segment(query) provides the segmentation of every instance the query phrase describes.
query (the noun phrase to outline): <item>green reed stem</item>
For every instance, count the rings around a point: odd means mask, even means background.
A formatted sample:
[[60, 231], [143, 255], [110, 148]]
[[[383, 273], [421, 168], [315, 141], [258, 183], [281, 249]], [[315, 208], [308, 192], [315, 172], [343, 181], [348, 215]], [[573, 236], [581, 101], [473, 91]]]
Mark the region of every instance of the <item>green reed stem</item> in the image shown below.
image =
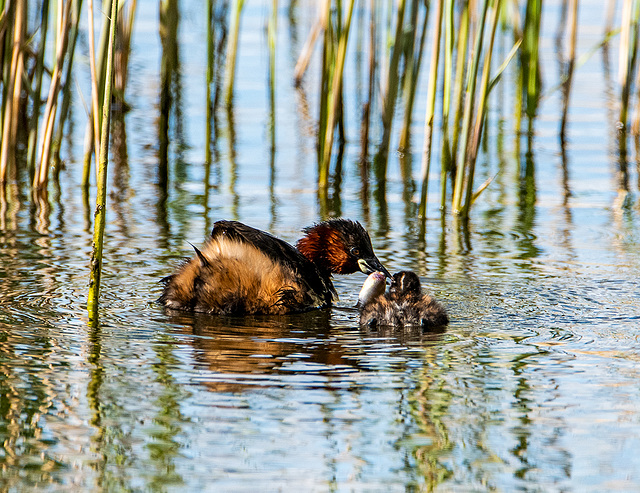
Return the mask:
[[399, 0], [397, 8], [396, 25], [393, 48], [389, 65], [388, 76], [385, 93], [383, 101], [382, 115], [383, 133], [380, 146], [375, 158], [376, 166], [376, 174], [378, 182], [383, 182], [386, 178], [386, 172], [388, 157], [388, 151], [398, 87], [398, 68], [401, 54], [403, 50], [403, 29], [405, 6], [405, 0]]
[[330, 84], [334, 66], [334, 39], [332, 25], [332, 21], [330, 15], [331, 0], [325, 0], [321, 16], [325, 21], [323, 32], [324, 32], [324, 39], [322, 55], [321, 80], [320, 89], [320, 102], [318, 128], [318, 173], [322, 166], [324, 155], [324, 147], [326, 134], [328, 111], [329, 102], [331, 101]]
[[466, 217], [472, 204], [473, 198], [473, 184], [475, 171], [475, 167], [483, 128], [483, 123], [485, 119], [489, 93], [491, 65], [496, 28], [498, 24], [501, 7], [501, 0], [495, 0], [493, 13], [491, 21], [491, 31], [489, 44], [485, 52], [483, 72], [479, 97], [479, 103], [476, 115], [476, 120], [473, 139], [471, 143], [469, 156], [467, 163], [466, 199], [463, 208], [462, 215]]
[[[119, 38], [117, 42], [120, 44], [120, 48], [116, 54], [119, 55], [115, 60], [114, 65], [114, 88], [116, 98], [125, 103], [125, 93], [128, 76], [128, 64], [131, 51], [131, 41], [135, 16], [137, 5], [137, 0], [131, 0], [127, 14], [119, 17], [120, 21]], [[122, 2], [120, 2], [120, 8], [122, 8]]]
[[160, 21], [159, 28], [162, 50], [160, 66], [160, 83], [159, 114], [157, 122], [158, 136], [158, 185], [163, 195], [166, 196], [169, 179], [169, 121], [172, 109], [173, 101], [172, 83], [178, 62], [177, 50], [178, 8], [178, 0], [163, 0], [160, 5]]
[[109, 130], [113, 75], [113, 53], [115, 48], [118, 5], [118, 0], [111, 0], [111, 14], [109, 28], [109, 37], [105, 76], [105, 88], [102, 106], [102, 123], [100, 141], [101, 142], [98, 165], [97, 189], [93, 249], [91, 264], [90, 285], [88, 300], [88, 310], [92, 320], [97, 314], [102, 265], [104, 234], [106, 219], [106, 208]]
[[328, 107], [326, 131], [322, 164], [320, 168], [318, 183], [319, 188], [324, 189], [328, 188], [328, 181], [329, 167], [331, 159], [331, 153], [333, 145], [334, 131], [340, 106], [340, 98], [342, 90], [343, 73], [351, 21], [355, 0], [350, 0], [346, 19], [344, 24], [341, 29], [335, 66], [333, 75], [331, 95], [332, 99]]
[[368, 166], [367, 162], [368, 156], [369, 138], [370, 118], [371, 108], [373, 103], [376, 67], [377, 55], [376, 57], [377, 48], [376, 9], [375, 0], [369, 0], [370, 17], [369, 24], [370, 28], [369, 47], [369, 74], [367, 100], [363, 108], [361, 128], [361, 149], [360, 162], [362, 166], [364, 184], [368, 178]]
[[69, 20], [69, 16], [72, 0], [66, 0], [64, 3], [56, 32], [56, 42], [57, 48], [56, 61], [52, 75], [47, 104], [43, 117], [44, 132], [42, 132], [42, 137], [40, 147], [40, 162], [38, 172], [34, 175], [33, 188], [42, 189], [46, 187], [48, 180], [48, 173], [51, 154], [51, 147], [56, 114], [58, 105], [57, 101], [61, 83], [61, 76], [64, 63], [70, 25]]
[[74, 0], [72, 10], [73, 14], [72, 19], [69, 48], [68, 53], [68, 60], [66, 69], [65, 82], [63, 86], [63, 97], [60, 109], [60, 116], [56, 130], [56, 134], [53, 141], [53, 153], [56, 163], [56, 174], [60, 171], [59, 160], [59, 153], [63, 135], [64, 126], [68, 115], [71, 99], [71, 90], [73, 86], [71, 82], [74, 56], [79, 30], [79, 24], [82, 5], [82, 0]]
[[566, 79], [563, 84], [563, 91], [564, 95], [563, 100], [563, 106], [560, 132], [561, 136], [565, 135], [568, 113], [571, 87], [575, 64], [575, 58], [577, 38], [578, 1], [579, 0], [569, 0], [569, 14], [567, 22], [568, 22], [570, 28], [569, 49], [569, 58], [567, 64], [565, 77]]
[[[404, 84], [405, 82], [404, 92], [406, 96], [406, 102], [402, 129], [401, 129], [398, 147], [403, 152], [409, 149], [409, 144], [412, 116], [413, 108], [416, 92], [418, 79], [426, 36], [429, 13], [429, 7], [426, 5], [422, 25], [422, 29], [417, 51], [417, 55], [414, 57], [412, 52], [407, 62], [407, 69]], [[412, 26], [415, 32], [417, 26], [415, 21]], [[414, 5], [419, 4], [416, 1]]]
[[465, 172], [466, 164], [468, 160], [468, 143], [471, 132], [473, 111], [475, 103], [477, 76], [484, 35], [485, 21], [490, 0], [484, 0], [482, 7], [482, 13], [478, 20], [477, 30], [471, 67], [468, 69], [466, 89], [464, 115], [462, 125], [462, 138], [458, 155], [456, 176], [452, 209], [454, 214], [459, 215], [463, 213], [462, 206], [463, 184]]
[[451, 89], [453, 73], [453, 68], [454, 26], [454, 0], [447, 0], [444, 9], [444, 38], [445, 42], [444, 55], [443, 113], [442, 114], [442, 150], [441, 165], [440, 188], [440, 207], [443, 211], [446, 206], [446, 192], [447, 188], [446, 183], [447, 173], [451, 166], [452, 159], [449, 138], [449, 117], [451, 102]]
[[425, 118], [424, 138], [421, 167], [421, 194], [418, 214], [422, 224], [421, 231], [424, 231], [424, 226], [426, 219], [426, 209], [428, 194], [428, 181], [429, 175], [434, 122], [436, 91], [440, 49], [440, 40], [441, 36], [443, 4], [445, 0], [438, 0], [436, 7], [432, 46], [431, 61], [427, 94], [427, 104]]
[[536, 113], [541, 85], [538, 67], [539, 61], [539, 48], [540, 30], [542, 11], [542, 0], [528, 0], [525, 18], [525, 26], [523, 30], [523, 47], [521, 51], [524, 56], [523, 65], [525, 77], [524, 84], [526, 84], [526, 110], [529, 121], [529, 127], [531, 127]]
[[2, 129], [2, 143], [0, 147], [0, 184], [4, 185], [9, 164], [15, 161], [15, 148], [22, 82], [22, 76], [24, 69], [24, 55], [22, 47], [25, 35], [27, 6], [25, 0], [18, 0], [16, 6], [15, 22], [13, 28], [13, 43], [11, 49], [9, 84], [3, 101], [9, 101], [9, 106], [5, 105], [4, 117]]
[[[96, 156], [96, 163], [99, 152], [99, 146], [98, 142], [100, 137], [101, 119], [100, 111], [95, 109], [92, 100], [92, 108], [90, 114], [90, 125], [87, 126], [87, 134], [85, 137], [85, 153], [83, 163], [83, 178], [82, 183], [84, 188], [89, 187], [91, 161], [94, 152]], [[103, 96], [105, 84], [104, 83], [104, 77], [108, 46], [108, 34], [110, 31], [110, 19], [104, 15], [103, 23], [98, 50], [98, 59], [96, 64], [95, 59], [93, 63], [95, 75], [92, 75], [92, 79], [95, 78], [97, 87], [95, 90], [99, 102]], [[103, 0], [103, 11], [106, 12], [110, 10], [110, 0]], [[95, 55], [95, 50], [91, 48], [91, 53]], [[90, 19], [90, 23], [94, 22]]]
[[268, 76], [269, 82], [269, 97], [270, 111], [269, 130], [271, 154], [275, 153], [276, 129], [275, 84], [276, 54], [277, 12], [278, 14], [278, 0], [272, 0], [272, 14], [269, 19], [267, 33], [269, 52], [269, 72]]
[[225, 71], [226, 75], [225, 94], [225, 101], [228, 106], [232, 104], [235, 75], [235, 70], [239, 35], [241, 15], [244, 4], [244, 0], [234, 0], [234, 4], [232, 16], [231, 33], [228, 41], [228, 45]]
[[638, 20], [640, 13], [640, 2], [630, 0], [626, 0], [624, 4], [619, 59], [620, 65], [619, 72], [620, 82], [622, 87], [621, 94], [621, 107], [619, 120], [626, 130], [627, 126], [629, 102], [633, 75], [636, 63], [638, 50]]
[[465, 70], [467, 62], [468, 40], [470, 19], [468, 2], [464, 2], [460, 15], [459, 26], [459, 33], [456, 51], [457, 55], [455, 80], [454, 99], [456, 107], [453, 123], [453, 134], [451, 148], [449, 154], [450, 158], [449, 165], [453, 178], [458, 174], [456, 169], [461, 123], [464, 110], [464, 99]]
[[214, 30], [215, 26], [214, 17], [214, 6], [215, 0], [208, 0], [207, 5], [207, 58], [206, 81], [206, 117], [205, 126], [206, 140], [205, 150], [206, 176], [205, 178], [206, 182], [205, 186], [208, 188], [209, 182], [210, 165], [212, 160], [211, 138], [212, 130], [213, 106], [211, 96], [211, 91], [214, 79], [215, 53], [215, 41]]
[[31, 176], [34, 176], [37, 154], [38, 124], [40, 116], [41, 100], [42, 81], [44, 70], [44, 61], [46, 50], [46, 44], [48, 32], [49, 6], [49, 1], [43, 1], [40, 19], [41, 19], [40, 28], [40, 41], [37, 52], [34, 78], [33, 99], [33, 104], [32, 111], [29, 123], [30, 127], [29, 131], [27, 153], [27, 165]]
[[[100, 121], [99, 102], [100, 94], [98, 90], [99, 85], [96, 66], [95, 53], [94, 18], [93, 0], [89, 0], [88, 13], [89, 37], [89, 43], [90, 55], [89, 59], [90, 65], [91, 85], [92, 89], [91, 94], [92, 109], [91, 113], [93, 125], [93, 139], [96, 159], [98, 158], [100, 146]], [[105, 28], [103, 32], [107, 30]]]

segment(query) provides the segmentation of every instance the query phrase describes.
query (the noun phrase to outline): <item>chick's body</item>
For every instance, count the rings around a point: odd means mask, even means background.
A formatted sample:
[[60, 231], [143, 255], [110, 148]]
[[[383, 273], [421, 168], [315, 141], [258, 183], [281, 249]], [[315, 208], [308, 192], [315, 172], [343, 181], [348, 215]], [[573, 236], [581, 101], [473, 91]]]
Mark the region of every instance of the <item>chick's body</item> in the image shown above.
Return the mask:
[[417, 275], [409, 270], [395, 273], [388, 293], [385, 293], [385, 276], [379, 272], [370, 274], [359, 295], [360, 324], [372, 326], [384, 325], [393, 326], [418, 325], [425, 327], [442, 326], [448, 324], [449, 320], [446, 310], [442, 305], [430, 296], [422, 293], [419, 279]]

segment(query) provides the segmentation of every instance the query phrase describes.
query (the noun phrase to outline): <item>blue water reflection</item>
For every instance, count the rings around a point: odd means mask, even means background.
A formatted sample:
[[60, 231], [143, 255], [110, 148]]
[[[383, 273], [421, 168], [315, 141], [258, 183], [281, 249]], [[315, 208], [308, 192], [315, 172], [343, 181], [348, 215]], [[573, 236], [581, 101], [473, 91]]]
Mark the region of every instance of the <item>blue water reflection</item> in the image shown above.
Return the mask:
[[[478, 162], [477, 181], [496, 177], [474, 206], [467, 227], [439, 213], [437, 192], [430, 195], [426, 235], [420, 238], [417, 209], [424, 89], [417, 94], [412, 153], [390, 155], [385, 193], [359, 169], [358, 126], [362, 87], [358, 67], [347, 66], [347, 139], [341, 168], [326, 199], [317, 196], [315, 135], [318, 77], [311, 69], [300, 88], [293, 88], [293, 67], [316, 13], [312, 2], [295, 2], [295, 23], [282, 7], [278, 17], [275, 149], [271, 148], [266, 80], [268, 57], [264, 34], [268, 2], [246, 2], [233, 107], [217, 109], [210, 142], [205, 134], [205, 28], [202, 7], [197, 1], [180, 4], [177, 59], [167, 123], [167, 190], [158, 187], [160, 78], [157, 67], [163, 53], [156, 4], [142, 2], [134, 42], [128, 91], [131, 112], [114, 116], [114, 138], [100, 318], [89, 322], [86, 303], [92, 237], [93, 197], [82, 197], [80, 185], [84, 115], [77, 100], [74, 123], [66, 138], [66, 166], [47, 196], [36, 201], [11, 184], [0, 215], [0, 456], [2, 486], [9, 490], [104, 490], [254, 491], [257, 484], [268, 491], [482, 491], [489, 490], [600, 491], [640, 489], [640, 398], [637, 390], [640, 356], [640, 228], [636, 168], [629, 165], [629, 192], [621, 195], [611, 108], [617, 96], [606, 91], [608, 72], [599, 51], [576, 71], [564, 154], [558, 136], [562, 94], [552, 91], [541, 100], [531, 139], [515, 132], [511, 113], [515, 73], [505, 72], [506, 85], [496, 88], [487, 126], [487, 142]], [[204, 238], [217, 218], [237, 219], [295, 242], [302, 227], [334, 214], [359, 219], [369, 230], [378, 256], [390, 270], [415, 269], [426, 287], [446, 305], [453, 323], [441, 332], [359, 329], [354, 305], [364, 276], [337, 277], [335, 285], [342, 298], [335, 309], [280, 317], [224, 318], [165, 311], [156, 304], [160, 283]], [[584, 2], [578, 51], [586, 51], [600, 39], [599, 2]], [[559, 76], [550, 31], [541, 52], [546, 86], [553, 87]], [[543, 26], [557, 26], [558, 9], [551, 5]], [[212, 145], [211, 163], [204, 163], [205, 146]], [[437, 170], [432, 173], [432, 190], [438, 190]]]

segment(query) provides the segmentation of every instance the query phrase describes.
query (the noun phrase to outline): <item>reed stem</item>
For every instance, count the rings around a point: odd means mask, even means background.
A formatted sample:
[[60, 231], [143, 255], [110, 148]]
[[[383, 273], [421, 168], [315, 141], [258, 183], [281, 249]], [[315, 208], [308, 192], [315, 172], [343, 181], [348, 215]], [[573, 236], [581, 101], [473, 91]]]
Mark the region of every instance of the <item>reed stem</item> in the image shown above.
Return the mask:
[[71, 82], [74, 56], [79, 30], [79, 24], [82, 5], [82, 0], [74, 0], [72, 8], [72, 18], [69, 47], [67, 56], [68, 60], [65, 73], [65, 81], [63, 87], [63, 96], [60, 108], [60, 115], [55, 136], [53, 140], [53, 153], [56, 164], [56, 176], [60, 169], [59, 160], [59, 153], [65, 124], [68, 114], [71, 101], [71, 90], [73, 86]]
[[215, 0], [208, 0], [207, 5], [207, 59], [206, 82], [206, 120], [205, 124], [206, 142], [205, 148], [206, 178], [206, 186], [208, 189], [209, 181], [210, 166], [212, 158], [211, 140], [212, 130], [213, 107], [211, 95], [211, 91], [214, 79], [215, 53], [215, 37], [214, 6]]
[[369, 72], [367, 100], [363, 108], [361, 130], [361, 150], [360, 161], [363, 168], [363, 180], [368, 179], [367, 172], [368, 168], [367, 161], [368, 157], [369, 137], [370, 119], [371, 109], [373, 102], [377, 59], [376, 55], [377, 49], [376, 9], [375, 0], [369, 0], [370, 18], [369, 57]]
[[453, 73], [454, 23], [454, 0], [448, 0], [445, 5], [444, 16], [444, 38], [445, 42], [444, 55], [444, 72], [442, 122], [442, 148], [441, 165], [440, 188], [440, 207], [443, 211], [446, 207], [447, 173], [451, 166], [452, 157], [449, 136], [449, 116], [451, 104], [451, 89]]
[[490, 0], [484, 0], [482, 7], [482, 13], [478, 20], [472, 62], [471, 66], [468, 71], [467, 78], [464, 115], [462, 125], [462, 139], [458, 153], [457, 167], [454, 191], [452, 210], [454, 214], [459, 215], [463, 213], [462, 206], [463, 184], [465, 172], [466, 164], [468, 160], [468, 143], [471, 132], [473, 111], [475, 103], [477, 76], [483, 41], [486, 16]]
[[332, 73], [334, 56], [334, 45], [332, 25], [331, 19], [329, 15], [331, 4], [331, 0], [324, 1], [324, 10], [321, 15], [325, 19], [324, 34], [324, 39], [322, 57], [321, 75], [320, 92], [320, 103], [318, 125], [318, 173], [323, 163], [324, 153], [324, 146], [326, 133], [328, 110], [328, 106], [331, 99], [330, 86], [330, 81]]
[[569, 57], [567, 64], [565, 76], [565, 80], [563, 84], [563, 106], [560, 133], [564, 139], [565, 134], [569, 106], [570, 94], [575, 63], [575, 59], [577, 36], [578, 1], [579, 0], [569, 0], [569, 14], [567, 22], [570, 26]]
[[450, 160], [448, 164], [452, 178], [454, 181], [457, 174], [457, 158], [459, 149], [458, 145], [459, 141], [462, 116], [464, 112], [464, 100], [465, 67], [467, 62], [468, 39], [470, 23], [469, 6], [468, 2], [464, 2], [462, 8], [460, 15], [459, 26], [459, 33], [456, 51], [457, 55], [453, 102], [454, 100], [456, 107], [453, 123], [453, 133], [451, 146], [449, 154]]
[[325, 26], [327, 21], [328, 9], [326, 8], [327, 2], [324, 2], [320, 9], [320, 13], [318, 18], [314, 24], [302, 49], [294, 70], [294, 81], [296, 86], [300, 85], [306, 71], [319, 35], [324, 32]]
[[501, 0], [495, 0], [491, 22], [491, 33], [488, 47], [485, 52], [484, 63], [482, 78], [479, 97], [479, 103], [476, 115], [476, 121], [474, 129], [474, 136], [470, 146], [469, 157], [467, 161], [466, 186], [466, 198], [462, 213], [463, 217], [467, 217], [473, 201], [473, 184], [475, 171], [475, 167], [482, 133], [484, 118], [485, 120], [488, 100], [492, 56], [496, 30], [499, 18], [501, 7]]
[[226, 72], [225, 101], [228, 107], [232, 105], [233, 94], [235, 78], [235, 70], [239, 35], [241, 15], [244, 4], [244, 0], [234, 0], [234, 6], [232, 15], [231, 34], [228, 45], [225, 74]]
[[48, 32], [49, 6], [49, 1], [42, 1], [40, 32], [40, 41], [36, 57], [33, 94], [33, 106], [29, 124], [30, 124], [27, 155], [27, 166], [32, 179], [35, 171], [37, 152], [38, 130], [38, 124], [40, 116], [41, 101], [42, 79], [44, 71], [44, 59], [46, 51], [46, 44]]
[[95, 217], [93, 250], [91, 263], [90, 286], [88, 300], [88, 308], [91, 320], [96, 317], [98, 305], [103, 253], [104, 234], [106, 219], [106, 208], [109, 130], [113, 75], [113, 58], [115, 45], [117, 22], [118, 0], [111, 0], [111, 12], [109, 28], [109, 37], [105, 76], [105, 88], [102, 109], [102, 123], [100, 139], [101, 144], [97, 169], [97, 189]]
[[69, 14], [72, 0], [67, 0], [61, 5], [62, 11], [56, 32], [57, 48], [56, 61], [51, 79], [49, 94], [45, 111], [43, 118], [44, 132], [43, 131], [40, 147], [40, 161], [39, 168], [34, 176], [33, 187], [37, 189], [42, 189], [46, 187], [48, 180], [49, 163], [51, 155], [51, 146], [56, 113], [58, 104], [57, 101], [61, 83], [61, 76], [64, 63], [70, 25], [69, 18]]
[[267, 32], [269, 51], [269, 71], [268, 75], [269, 83], [269, 105], [270, 109], [269, 126], [270, 150], [272, 157], [275, 153], [276, 141], [276, 118], [275, 91], [276, 51], [277, 18], [278, 8], [278, 0], [272, 0], [272, 14], [269, 19]]
[[93, 134], [94, 152], [97, 160], [100, 150], [100, 132], [99, 105], [98, 101], [99, 97], [95, 55], [94, 17], [94, 11], [93, 0], [88, 0], [88, 14], [89, 36], [89, 48], [90, 54], [89, 58], [91, 85], [91, 105], [92, 111], [91, 111], [93, 127]]
[[[404, 92], [406, 96], [406, 101], [403, 124], [400, 134], [398, 147], [401, 152], [408, 151], [411, 129], [412, 115], [423, 52], [426, 36], [429, 13], [429, 7], [425, 6], [421, 33], [416, 56], [410, 53], [410, 57], [407, 61], [407, 74], [405, 77], [405, 85]], [[415, 22], [412, 27], [415, 31], [417, 27]]]
[[15, 143], [17, 131], [17, 126], [22, 85], [22, 75], [24, 68], [24, 59], [22, 45], [24, 41], [26, 17], [26, 0], [17, 0], [15, 19], [15, 24], [13, 27], [13, 39], [9, 81], [7, 89], [6, 97], [11, 101], [5, 111], [2, 130], [2, 143], [0, 149], [0, 185], [3, 186], [6, 181], [6, 175], [9, 164], [15, 162]]
[[443, 6], [444, 0], [438, 0], [436, 7], [432, 46], [431, 62], [428, 87], [427, 92], [427, 104], [425, 118], [424, 138], [421, 167], [421, 194], [418, 214], [422, 225], [421, 230], [424, 231], [424, 226], [426, 219], [426, 207], [428, 195], [428, 181], [429, 175], [434, 122], [436, 91], [439, 60], [442, 19]]
[[532, 125], [535, 118], [538, 102], [541, 82], [538, 68], [539, 58], [539, 45], [541, 18], [542, 0], [528, 0], [525, 20], [525, 26], [523, 30], [523, 47], [522, 52], [524, 52], [523, 63], [524, 73], [525, 77], [524, 81], [526, 92], [526, 111], [528, 118], [529, 130], [528, 134], [532, 134]]
[[398, 83], [398, 68], [401, 54], [403, 50], [403, 29], [405, 6], [405, 0], [399, 0], [397, 9], [395, 34], [393, 47], [389, 64], [386, 88], [383, 101], [382, 116], [383, 132], [381, 144], [375, 158], [377, 179], [379, 183], [386, 179], [386, 173], [388, 157], [388, 152], [397, 93]]
[[[85, 137], [85, 154], [83, 162], [83, 187], [87, 188], [89, 184], [90, 168], [93, 154], [95, 153], [97, 163], [97, 149], [100, 149], [94, 145], [96, 139], [100, 139], [101, 117], [99, 111], [97, 115], [98, 123], [98, 130], [94, 129], [93, 121], [96, 117], [96, 114], [92, 108], [91, 112], [90, 123], [87, 127], [87, 133]], [[98, 58], [95, 69], [98, 88], [98, 102], [103, 97], [105, 84], [104, 79], [105, 68], [108, 46], [108, 38], [110, 19], [106, 16], [104, 16], [102, 29], [98, 49]], [[110, 0], [103, 0], [102, 11], [107, 13], [110, 9]]]
[[328, 185], [328, 172], [331, 159], [331, 153], [333, 145], [334, 131], [340, 106], [340, 98], [342, 90], [343, 73], [351, 21], [355, 0], [350, 0], [346, 19], [341, 31], [333, 77], [331, 95], [332, 99], [329, 105], [327, 117], [327, 121], [322, 164], [320, 168], [318, 183], [319, 188], [326, 189]]
[[620, 62], [619, 73], [620, 83], [622, 87], [621, 94], [621, 107], [619, 120], [624, 131], [627, 132], [629, 101], [632, 81], [636, 63], [638, 50], [638, 22], [640, 15], [640, 2], [629, 0], [625, 0], [623, 14], [623, 21], [621, 33], [620, 52], [619, 60]]

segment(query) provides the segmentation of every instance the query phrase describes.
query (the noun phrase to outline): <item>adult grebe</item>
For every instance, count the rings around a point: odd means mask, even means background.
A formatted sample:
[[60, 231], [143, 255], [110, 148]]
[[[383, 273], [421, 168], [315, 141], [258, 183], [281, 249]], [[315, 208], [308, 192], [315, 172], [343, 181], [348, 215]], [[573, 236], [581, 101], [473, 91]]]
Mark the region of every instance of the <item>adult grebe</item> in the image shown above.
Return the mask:
[[401, 326], [410, 325], [420, 325], [424, 327], [442, 326], [448, 324], [449, 319], [444, 307], [430, 296], [422, 294], [419, 278], [413, 271], [400, 271], [393, 276], [389, 292], [385, 294], [385, 275], [381, 272], [370, 273], [359, 294], [358, 307], [360, 311], [360, 324], [372, 326], [383, 325]]
[[304, 229], [305, 236], [298, 240], [296, 247], [270, 234], [235, 221], [219, 221], [215, 223], [211, 235], [202, 250], [194, 247], [196, 255], [179, 268], [174, 274], [164, 278], [165, 288], [158, 301], [169, 308], [216, 314], [282, 314], [329, 306], [337, 297], [330, 274], [350, 274], [359, 270], [365, 273], [380, 271], [391, 277], [374, 254], [369, 235], [360, 223], [346, 219], [331, 219]]

